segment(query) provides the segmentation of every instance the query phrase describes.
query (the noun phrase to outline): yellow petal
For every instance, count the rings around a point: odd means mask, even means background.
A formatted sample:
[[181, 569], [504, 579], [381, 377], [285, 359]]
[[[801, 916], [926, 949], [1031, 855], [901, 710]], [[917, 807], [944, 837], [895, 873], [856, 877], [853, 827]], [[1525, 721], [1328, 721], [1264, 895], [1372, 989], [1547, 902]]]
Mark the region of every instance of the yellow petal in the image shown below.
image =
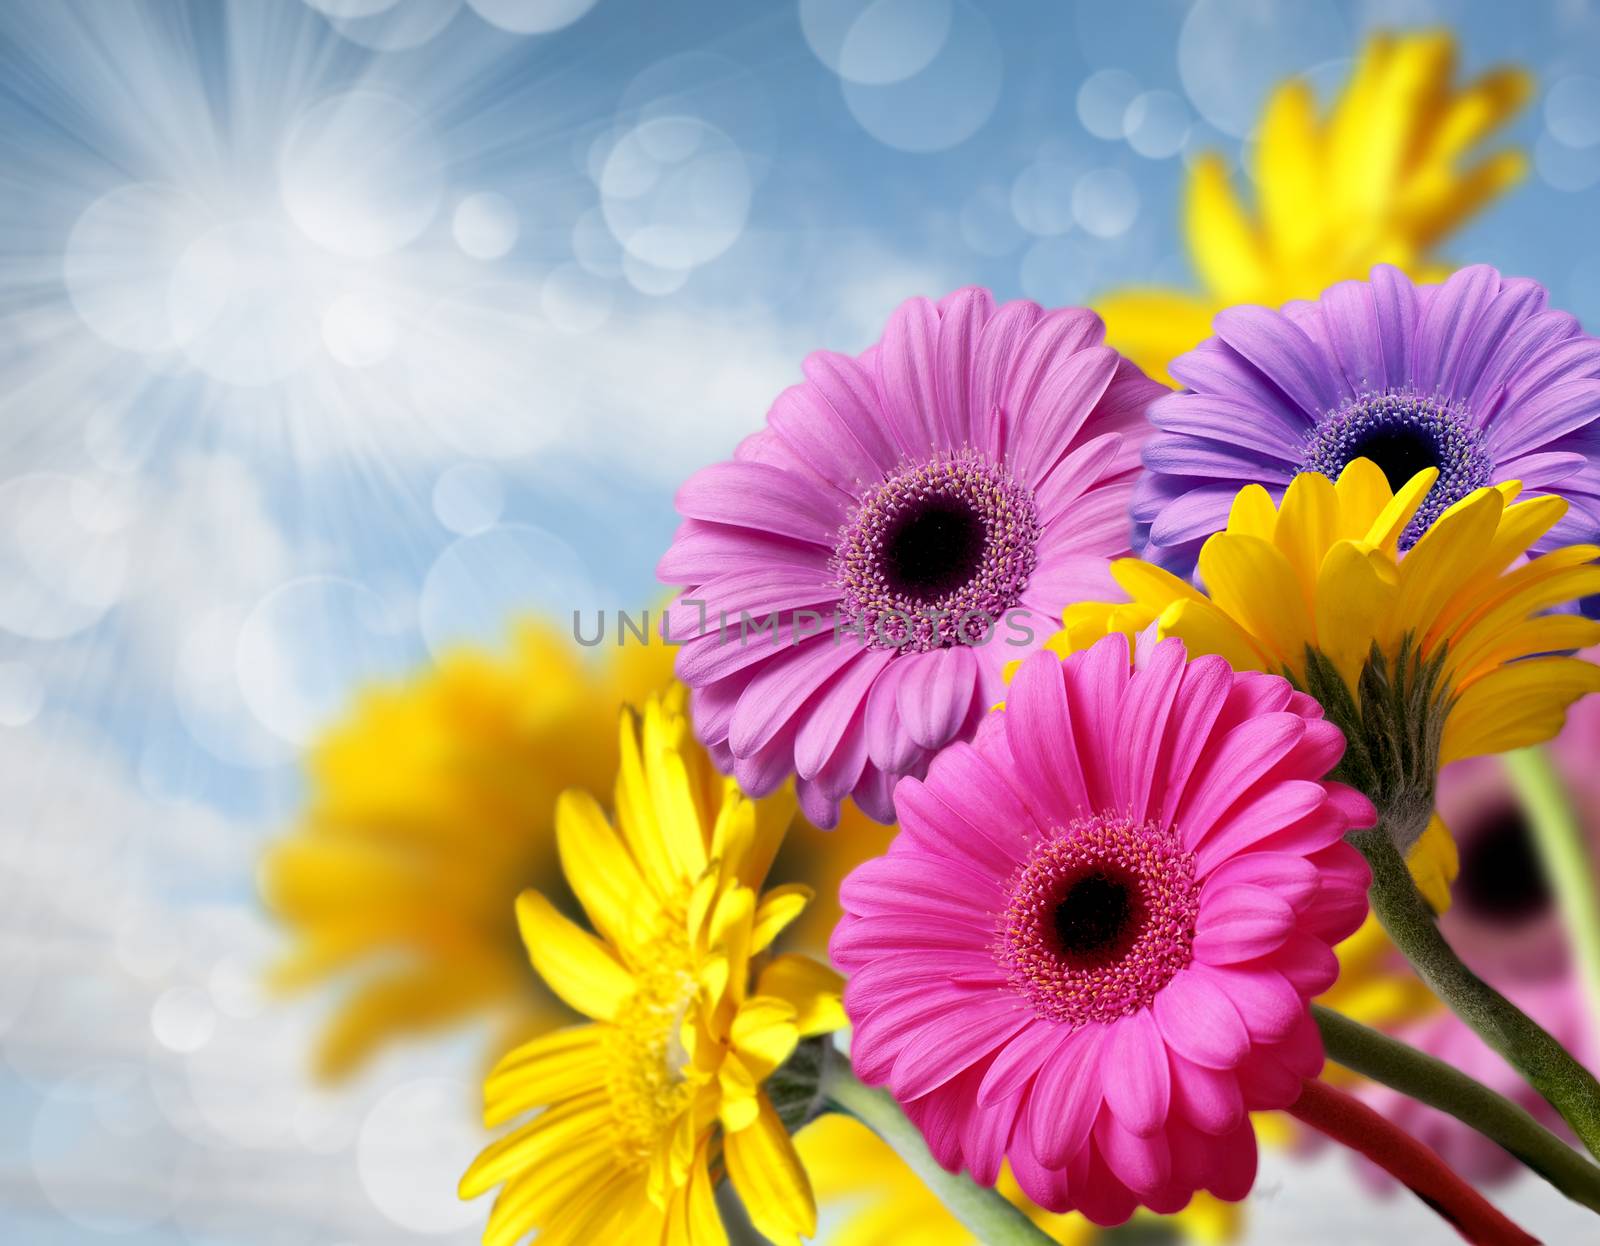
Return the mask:
[[553, 991], [578, 1012], [597, 1020], [612, 1020], [623, 1003], [635, 993], [634, 979], [614, 953], [593, 936], [560, 914], [541, 893], [530, 889], [519, 896], [516, 909], [521, 934], [533, 966]]
[[799, 1246], [799, 1239], [816, 1233], [816, 1209], [809, 1182], [791, 1141], [765, 1094], [759, 1096], [758, 1113], [748, 1128], [726, 1135], [725, 1151], [728, 1173], [756, 1229], [777, 1246]]
[[566, 1147], [574, 1140], [601, 1131], [611, 1112], [609, 1099], [603, 1091], [555, 1105], [518, 1129], [492, 1143], [476, 1158], [459, 1182], [459, 1196], [464, 1199], [471, 1199], [526, 1170], [533, 1168], [549, 1155]]
[[1361, 670], [1369, 656], [1378, 627], [1390, 617], [1397, 589], [1397, 573], [1392, 559], [1380, 551], [1348, 541], [1339, 541], [1331, 547], [1321, 566], [1316, 593], [1316, 647], [1334, 663], [1346, 685], [1354, 692]]
[[1423, 653], [1428, 654], [1439, 637], [1433, 628], [1444, 604], [1464, 587], [1479, 579], [1477, 570], [1497, 528], [1503, 509], [1503, 495], [1490, 488], [1473, 492], [1442, 513], [1400, 562], [1394, 622], [1395, 628], [1412, 632], [1424, 640]]
[[1340, 512], [1338, 538], [1343, 539], [1367, 540], [1372, 526], [1394, 497], [1383, 472], [1372, 460], [1358, 458], [1349, 462], [1341, 472], [1335, 486]]
[[843, 978], [832, 969], [807, 956], [786, 953], [772, 959], [759, 974], [756, 990], [759, 995], [776, 997], [785, 1000], [795, 1012], [794, 1023], [802, 1037], [833, 1031], [849, 1024], [842, 1006]]
[[796, 1025], [796, 1009], [785, 1000], [772, 996], [755, 995], [745, 1000], [736, 1013], [730, 1031], [732, 1045], [756, 1080], [761, 1081], [786, 1060], [794, 1050], [799, 1037]]
[[1257, 648], [1273, 663], [1272, 669], [1288, 664], [1297, 670], [1313, 637], [1313, 625], [1303, 597], [1292, 591], [1295, 580], [1291, 565], [1281, 549], [1259, 538], [1220, 533], [1208, 538], [1199, 555], [1199, 572], [1213, 603], [1248, 633]]
[[1226, 166], [1216, 153], [1205, 153], [1193, 165], [1186, 184], [1184, 202], [1185, 233], [1189, 252], [1204, 283], [1225, 303], [1238, 301], [1269, 283], [1269, 269], [1261, 244], [1230, 184]]
[[1442, 913], [1448, 910], [1451, 900], [1451, 885], [1459, 871], [1459, 858], [1456, 844], [1446, 825], [1436, 812], [1424, 832], [1412, 846], [1406, 857], [1408, 867], [1421, 892], [1435, 912]]
[[484, 1083], [485, 1125], [491, 1128], [535, 1107], [606, 1087], [609, 1065], [601, 1026], [585, 1025], [560, 1030], [534, 1039], [514, 1049], [497, 1063]]
[[1411, 521], [1437, 479], [1437, 468], [1428, 468], [1416, 474], [1402, 487], [1380, 511], [1363, 537], [1363, 543], [1386, 550], [1392, 555], [1396, 553], [1399, 538]]
[[[1159, 622], [1159, 633], [1162, 638], [1173, 636], [1183, 639], [1189, 658], [1205, 655], [1221, 656], [1236, 670], [1267, 670], [1276, 672], [1278, 667], [1237, 624], [1209, 601], [1181, 601], [1173, 603], [1162, 612]], [[1297, 658], [1291, 669], [1299, 670], [1304, 663]]]
[[570, 789], [559, 798], [556, 811], [557, 842], [564, 875], [597, 930], [613, 943], [633, 943], [640, 931], [646, 929], [657, 902], [653, 893], [647, 889], [631, 855], [627, 852], [596, 801], [586, 792]]
[[1231, 505], [1226, 530], [1232, 534], [1258, 537], [1264, 540], [1272, 541], [1278, 518], [1277, 510], [1265, 488], [1257, 484], [1250, 484], [1240, 490]]
[[1308, 611], [1315, 611], [1319, 575], [1325, 555], [1337, 537], [1339, 504], [1334, 484], [1319, 473], [1307, 472], [1296, 475], [1285, 492], [1270, 540], [1283, 554], [1292, 568]]
[[718, 1069], [718, 1087], [721, 1093], [720, 1114], [725, 1130], [732, 1133], [749, 1128], [757, 1118], [759, 1086], [756, 1076], [737, 1055], [729, 1055], [723, 1059]]
[[1441, 765], [1467, 757], [1506, 751], [1543, 742], [1561, 731], [1567, 706], [1583, 696], [1600, 690], [1600, 665], [1576, 658], [1555, 657], [1528, 659], [1493, 671], [1462, 693], [1452, 709], [1446, 723], [1441, 744]]
[[752, 952], [759, 952], [768, 947], [781, 931], [799, 916], [815, 895], [812, 888], [802, 883], [790, 883], [771, 889], [763, 895], [755, 912], [751, 942]]
[[1208, 338], [1215, 308], [1211, 300], [1180, 291], [1148, 288], [1122, 289], [1095, 299], [1093, 305], [1106, 325], [1105, 342], [1138, 365], [1149, 377], [1170, 384], [1167, 368], [1170, 362]]

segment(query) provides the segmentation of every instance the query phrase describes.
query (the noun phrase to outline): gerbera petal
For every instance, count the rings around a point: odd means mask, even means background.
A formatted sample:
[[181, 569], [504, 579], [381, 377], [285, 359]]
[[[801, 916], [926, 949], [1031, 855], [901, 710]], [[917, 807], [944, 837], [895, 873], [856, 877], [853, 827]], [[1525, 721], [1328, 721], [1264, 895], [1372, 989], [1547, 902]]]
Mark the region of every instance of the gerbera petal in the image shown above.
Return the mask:
[[1156, 1021], [1149, 1010], [1141, 1009], [1111, 1025], [1104, 1056], [1119, 1073], [1107, 1079], [1104, 1089], [1106, 1102], [1121, 1125], [1133, 1133], [1145, 1137], [1155, 1134], [1165, 1122], [1170, 1102], [1171, 1084], [1166, 1048]]
[[969, 716], [976, 684], [978, 664], [971, 647], [958, 645], [951, 648], [908, 656], [902, 659], [905, 671], [896, 688], [896, 703], [904, 728], [920, 748], [939, 749], [953, 738]]
[[560, 914], [540, 892], [529, 890], [517, 898], [516, 913], [524, 944], [535, 970], [562, 1000], [581, 1013], [597, 1020], [609, 1020], [636, 989], [633, 977], [607, 946]]

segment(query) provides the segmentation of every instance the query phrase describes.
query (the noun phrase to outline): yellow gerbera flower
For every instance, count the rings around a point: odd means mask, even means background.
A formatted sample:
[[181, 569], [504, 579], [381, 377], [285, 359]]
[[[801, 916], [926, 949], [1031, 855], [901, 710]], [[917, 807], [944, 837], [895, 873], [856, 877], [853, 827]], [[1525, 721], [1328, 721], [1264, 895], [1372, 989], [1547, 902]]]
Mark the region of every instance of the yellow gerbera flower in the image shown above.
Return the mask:
[[[885, 1142], [853, 1118], [842, 1115], [825, 1115], [803, 1129], [794, 1139], [820, 1198], [849, 1210], [826, 1240], [829, 1246], [977, 1246], [977, 1241]], [[1179, 1231], [1185, 1241], [1209, 1244], [1232, 1240], [1241, 1221], [1241, 1208], [1200, 1192], [1183, 1211], [1165, 1218], [1140, 1210], [1135, 1225], [1167, 1225]], [[1021, 1208], [1046, 1235], [1064, 1246], [1087, 1246], [1101, 1239], [1102, 1231], [1078, 1213], [1057, 1214], [1040, 1209], [1022, 1194], [1008, 1167], [1002, 1170], [996, 1189]]]
[[488, 1015], [503, 1018], [492, 1056], [531, 1031], [571, 1016], [528, 978], [513, 919], [514, 899], [524, 887], [556, 881], [553, 811], [558, 793], [573, 785], [601, 789], [615, 773], [618, 709], [668, 685], [673, 649], [657, 644], [611, 649], [602, 661], [591, 662], [550, 625], [528, 622], [518, 627], [508, 656], [461, 649], [410, 682], [370, 689], [312, 751], [308, 759], [309, 801], [297, 830], [270, 848], [261, 875], [266, 902], [298, 939], [274, 977], [285, 988], [335, 980], [350, 984], [316, 1054], [319, 1072], [330, 1077], [349, 1073], [386, 1041]]
[[502, 1185], [486, 1230], [487, 1246], [506, 1246], [537, 1230], [541, 1246], [606, 1242], [710, 1246], [727, 1241], [713, 1201], [713, 1170], [724, 1166], [758, 1230], [780, 1246], [815, 1232], [815, 1206], [805, 1172], [763, 1082], [793, 1053], [800, 1040], [845, 1024], [837, 974], [806, 957], [764, 955], [774, 938], [803, 908], [810, 890], [796, 883], [757, 895], [795, 808], [787, 793], [754, 803], [716, 773], [689, 734], [681, 687], [665, 702], [652, 698], [640, 718], [624, 713], [614, 827], [590, 795], [567, 792], [556, 810], [562, 868], [599, 937], [562, 916], [541, 892], [526, 891], [517, 902], [517, 916], [532, 965], [553, 991], [592, 1022], [539, 1037], [506, 1055], [486, 1081], [486, 1122], [492, 1127], [532, 1112], [536, 1115], [482, 1152], [460, 1182], [464, 1199]]
[[1482, 140], [1518, 111], [1530, 96], [1533, 80], [1521, 69], [1496, 68], [1463, 88], [1454, 88], [1455, 45], [1448, 34], [1378, 35], [1367, 40], [1344, 92], [1325, 117], [1320, 117], [1311, 83], [1293, 79], [1275, 90], [1262, 115], [1255, 165], [1259, 199], [1253, 212], [1239, 200], [1221, 156], [1205, 155], [1191, 168], [1185, 188], [1186, 244], [1204, 290], [1132, 289], [1107, 294], [1095, 303], [1107, 326], [1107, 341], [1153, 376], [1164, 378], [1167, 363], [1209, 336], [1212, 316], [1224, 307], [1245, 303], [1277, 307], [1293, 299], [1313, 297], [1339, 280], [1364, 277], [1376, 263], [1393, 263], [1418, 280], [1441, 281], [1450, 270], [1432, 255], [1439, 241], [1524, 176], [1528, 161], [1521, 150], [1499, 151], [1464, 169], [1462, 163]]
[[1397, 542], [1438, 474], [1429, 468], [1392, 494], [1381, 469], [1357, 458], [1334, 483], [1316, 472], [1297, 475], [1277, 508], [1261, 486], [1249, 485], [1235, 497], [1226, 529], [1208, 538], [1198, 558], [1204, 593], [1161, 569], [1131, 558], [1113, 564], [1113, 575], [1132, 601], [1070, 605], [1050, 646], [1062, 651], [1083, 647], [1108, 631], [1182, 636], [1192, 654], [1218, 653], [1236, 667], [1282, 673], [1318, 699], [1349, 740], [1340, 774], [1374, 800], [1401, 852], [1449, 838], [1439, 831], [1427, 838], [1437, 770], [1452, 760], [1536, 744], [1557, 734], [1569, 704], [1600, 687], [1600, 665], [1559, 655], [1600, 641], [1600, 622], [1547, 610], [1600, 590], [1599, 546], [1565, 546], [1513, 566], [1565, 514], [1566, 502], [1550, 495], [1515, 504], [1517, 481], [1477, 490], [1447, 509], [1401, 559]]

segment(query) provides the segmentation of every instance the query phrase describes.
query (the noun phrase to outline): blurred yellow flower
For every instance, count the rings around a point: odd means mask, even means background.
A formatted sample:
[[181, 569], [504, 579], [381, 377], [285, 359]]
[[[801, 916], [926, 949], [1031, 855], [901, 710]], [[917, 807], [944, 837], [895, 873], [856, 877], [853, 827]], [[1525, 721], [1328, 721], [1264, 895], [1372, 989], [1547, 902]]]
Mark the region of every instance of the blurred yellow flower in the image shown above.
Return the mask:
[[490, 1246], [508, 1246], [534, 1230], [544, 1246], [614, 1242], [709, 1246], [727, 1242], [712, 1192], [724, 1168], [757, 1229], [778, 1246], [789, 1246], [816, 1232], [815, 1204], [806, 1175], [763, 1083], [793, 1052], [800, 1039], [845, 1025], [839, 976], [805, 956], [766, 956], [773, 939], [804, 909], [810, 889], [794, 884], [758, 892], [795, 810], [790, 793], [753, 802], [717, 773], [689, 733], [681, 687], [664, 700], [651, 698], [641, 717], [625, 711], [614, 827], [592, 796], [575, 790], [562, 796], [556, 823], [562, 868], [599, 938], [562, 916], [539, 891], [526, 891], [517, 902], [517, 917], [532, 965], [553, 991], [592, 1022], [539, 1037], [506, 1055], [486, 1081], [486, 1122], [491, 1126], [534, 1114], [483, 1152], [461, 1180], [463, 1199], [502, 1185], [483, 1240]]
[[1152, 376], [1165, 379], [1167, 363], [1209, 336], [1212, 316], [1226, 306], [1248, 303], [1277, 307], [1293, 299], [1313, 297], [1339, 280], [1364, 278], [1376, 263], [1393, 263], [1418, 280], [1442, 281], [1450, 270], [1433, 252], [1442, 239], [1523, 177], [1528, 163], [1521, 150], [1497, 151], [1463, 168], [1475, 148], [1522, 107], [1532, 91], [1532, 78], [1521, 69], [1495, 68], [1465, 87], [1454, 87], [1455, 45], [1448, 33], [1372, 36], [1363, 47], [1348, 84], [1325, 117], [1320, 115], [1310, 82], [1286, 81], [1269, 99], [1261, 120], [1255, 158], [1258, 199], [1252, 211], [1237, 195], [1223, 159], [1215, 153], [1201, 157], [1189, 172], [1183, 199], [1187, 249], [1202, 286], [1200, 292], [1138, 287], [1103, 295], [1094, 305], [1107, 323], [1107, 343], [1130, 357]]
[[571, 786], [602, 790], [616, 772], [618, 709], [668, 685], [673, 650], [662, 643], [609, 648], [593, 662], [552, 626], [529, 621], [516, 628], [508, 655], [461, 649], [407, 683], [370, 689], [309, 753], [307, 807], [296, 830], [271, 847], [262, 868], [262, 888], [267, 904], [295, 936], [295, 945], [273, 975], [284, 988], [336, 981], [344, 994], [316, 1053], [317, 1069], [328, 1078], [350, 1073], [387, 1041], [485, 1017], [501, 1019], [492, 1056], [532, 1031], [571, 1016], [528, 979], [513, 916], [516, 895], [530, 884], [559, 884], [555, 866], [554, 809], [558, 793]]

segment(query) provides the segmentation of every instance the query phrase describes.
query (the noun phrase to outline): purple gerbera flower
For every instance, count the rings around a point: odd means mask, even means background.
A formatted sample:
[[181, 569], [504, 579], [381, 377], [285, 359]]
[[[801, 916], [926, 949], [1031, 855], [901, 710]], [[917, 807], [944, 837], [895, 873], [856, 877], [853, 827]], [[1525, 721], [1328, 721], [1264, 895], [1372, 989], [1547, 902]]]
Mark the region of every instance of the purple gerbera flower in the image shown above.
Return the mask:
[[1379, 265], [1368, 282], [1348, 281], [1332, 286], [1315, 302], [1290, 302], [1279, 312], [1251, 305], [1226, 309], [1213, 320], [1216, 336], [1171, 363], [1170, 370], [1188, 389], [1155, 402], [1149, 416], [1159, 431], [1144, 446], [1147, 474], [1134, 493], [1135, 544], [1142, 556], [1185, 576], [1193, 572], [1200, 544], [1225, 524], [1234, 497], [1245, 484], [1260, 483], [1277, 499], [1297, 472], [1318, 471], [1334, 479], [1353, 457], [1375, 461], [1396, 488], [1423, 468], [1437, 467], [1439, 478], [1400, 542], [1407, 549], [1445, 509], [1476, 488], [1506, 480], [1522, 480], [1524, 497], [1557, 492], [1572, 504], [1567, 517], [1537, 548], [1595, 540], [1600, 531], [1600, 343], [1584, 333], [1573, 316], [1546, 308], [1547, 290], [1530, 279], [1506, 279], [1488, 265], [1463, 268], [1442, 285], [1418, 286], [1393, 266]]
[[1166, 390], [1102, 343], [1103, 326], [1093, 312], [1014, 302], [997, 307], [988, 291], [966, 288], [937, 303], [913, 298], [895, 311], [881, 341], [857, 358], [819, 351], [804, 361], [805, 381], [777, 397], [765, 428], [742, 443], [732, 460], [705, 468], [682, 485], [675, 503], [684, 520], [657, 570], [663, 580], [686, 588], [668, 615], [679, 677], [692, 688], [695, 729], [717, 760], [751, 795], [764, 795], [795, 773], [802, 807], [815, 823], [832, 826], [845, 795], [880, 822], [893, 820], [892, 787], [902, 775], [922, 775], [934, 751], [967, 734], [1002, 695], [1004, 665], [1040, 647], [1068, 602], [1107, 594], [1109, 560], [1130, 552], [1128, 508], [1149, 401]]

